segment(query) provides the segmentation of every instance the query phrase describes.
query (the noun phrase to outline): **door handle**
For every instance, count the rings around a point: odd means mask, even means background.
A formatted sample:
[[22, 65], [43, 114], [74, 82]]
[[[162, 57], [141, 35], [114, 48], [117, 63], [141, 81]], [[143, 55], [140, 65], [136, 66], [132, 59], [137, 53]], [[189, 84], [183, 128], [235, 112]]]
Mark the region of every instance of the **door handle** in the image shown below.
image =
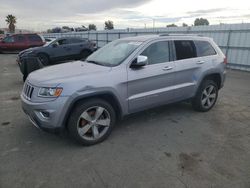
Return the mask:
[[198, 64], [202, 64], [206, 62], [203, 60], [198, 61], [196, 63]]
[[162, 69], [163, 70], [165, 71], [173, 69], [173, 67], [167, 66]]

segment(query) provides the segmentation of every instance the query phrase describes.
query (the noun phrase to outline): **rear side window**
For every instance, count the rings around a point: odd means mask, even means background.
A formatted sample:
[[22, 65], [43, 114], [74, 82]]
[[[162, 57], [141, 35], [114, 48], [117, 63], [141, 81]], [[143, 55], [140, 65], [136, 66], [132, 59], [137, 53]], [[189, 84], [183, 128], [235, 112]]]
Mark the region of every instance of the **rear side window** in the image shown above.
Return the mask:
[[70, 43], [80, 43], [85, 42], [84, 39], [72, 38], [70, 39]]
[[185, 40], [177, 40], [179, 41], [174, 41], [176, 52], [176, 56], [177, 60], [187, 59], [189, 58], [193, 58], [197, 57], [196, 53], [196, 49], [193, 41]]
[[143, 51], [141, 55], [147, 56], [148, 58], [148, 63], [151, 64], [155, 64], [160, 63], [169, 62], [169, 46], [167, 41], [161, 41], [152, 44]]
[[22, 35], [18, 35], [16, 36], [15, 37], [15, 41], [18, 42], [25, 42], [25, 37]]
[[205, 41], [194, 41], [196, 48], [198, 58], [199, 57], [205, 56], [216, 55], [216, 51], [215, 50], [209, 42]]
[[28, 37], [29, 41], [36, 42], [42, 42], [42, 39], [37, 35], [28, 35]]

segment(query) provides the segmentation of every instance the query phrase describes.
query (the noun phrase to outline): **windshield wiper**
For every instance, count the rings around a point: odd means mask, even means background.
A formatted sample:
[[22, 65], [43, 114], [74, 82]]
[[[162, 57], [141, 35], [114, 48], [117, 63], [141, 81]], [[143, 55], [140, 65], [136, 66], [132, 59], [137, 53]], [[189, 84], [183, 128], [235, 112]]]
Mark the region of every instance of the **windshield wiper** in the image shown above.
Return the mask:
[[99, 62], [92, 60], [85, 60], [86, 62], [95, 64], [103, 66], [109, 66], [107, 64]]

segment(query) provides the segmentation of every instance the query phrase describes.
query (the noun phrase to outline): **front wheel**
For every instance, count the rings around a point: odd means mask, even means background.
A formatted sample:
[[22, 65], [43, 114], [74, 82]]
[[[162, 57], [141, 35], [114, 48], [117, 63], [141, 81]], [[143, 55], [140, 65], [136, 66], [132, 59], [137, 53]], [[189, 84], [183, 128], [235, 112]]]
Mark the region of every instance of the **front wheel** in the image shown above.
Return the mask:
[[49, 64], [49, 59], [48, 55], [44, 54], [45, 53], [40, 53], [39, 55], [38, 53], [38, 58], [42, 64], [44, 66], [50, 65]]
[[101, 99], [89, 99], [91, 100], [81, 102], [80, 104], [76, 106], [71, 115], [68, 122], [68, 127], [70, 134], [75, 140], [84, 145], [93, 145], [103, 141], [109, 136], [115, 124], [116, 119], [116, 115], [114, 110], [112, 106], [108, 103]]
[[218, 94], [218, 87], [217, 85], [214, 81], [210, 80], [206, 80], [204, 81], [203, 81], [200, 87], [197, 92], [197, 93], [192, 102], [192, 105], [195, 110], [203, 112], [209, 111], [215, 104], [217, 100]]

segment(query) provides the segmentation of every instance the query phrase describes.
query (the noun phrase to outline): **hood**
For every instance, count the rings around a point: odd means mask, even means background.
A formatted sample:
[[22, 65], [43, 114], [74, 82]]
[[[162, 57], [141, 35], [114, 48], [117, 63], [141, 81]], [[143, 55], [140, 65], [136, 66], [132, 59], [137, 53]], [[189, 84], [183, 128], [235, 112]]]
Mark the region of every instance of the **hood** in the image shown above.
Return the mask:
[[29, 48], [20, 52], [19, 55], [22, 55], [26, 53], [32, 51], [39, 50], [42, 49], [40, 48], [44, 46], [40, 46], [41, 47], [37, 47]]
[[108, 72], [113, 68], [109, 67], [103, 66], [85, 62], [81, 61], [75, 61], [73, 62], [65, 63], [48, 67], [40, 69], [31, 73], [28, 78], [27, 78], [30, 83], [37, 86], [41, 86], [43, 84], [48, 84], [53, 83], [58, 85], [59, 84], [66, 81], [68, 79], [79, 76], [93, 75], [93, 74], [105, 72]]

